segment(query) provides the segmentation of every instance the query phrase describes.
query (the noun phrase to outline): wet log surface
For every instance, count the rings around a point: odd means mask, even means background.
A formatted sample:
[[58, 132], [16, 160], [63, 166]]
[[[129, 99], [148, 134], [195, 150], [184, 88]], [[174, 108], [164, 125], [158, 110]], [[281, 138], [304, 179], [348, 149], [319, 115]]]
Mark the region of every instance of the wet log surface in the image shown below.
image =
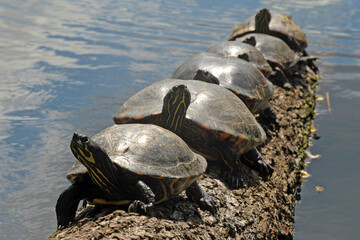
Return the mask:
[[230, 190], [217, 176], [217, 172], [212, 170], [200, 178], [199, 182], [206, 192], [217, 201], [218, 211], [214, 215], [207, 211], [202, 211], [184, 195], [174, 199], [155, 206], [147, 215], [140, 215], [116, 208], [99, 208], [88, 207], [77, 217], [77, 221], [68, 227], [53, 233], [48, 239], [234, 239], [293, 239], [294, 223], [294, 215], [297, 193], [300, 181], [300, 168], [299, 160], [304, 156], [310, 134], [310, 128], [315, 106], [315, 98], [314, 87], [319, 76], [315, 74], [307, 67], [298, 84], [291, 91], [278, 87], [274, 90], [273, 106], [280, 121], [281, 129], [273, 134], [273, 139], [260, 148], [263, 157], [273, 165], [275, 170], [271, 178], [267, 181], [263, 181], [256, 172], [245, 166], [242, 171], [247, 187], [237, 190]]

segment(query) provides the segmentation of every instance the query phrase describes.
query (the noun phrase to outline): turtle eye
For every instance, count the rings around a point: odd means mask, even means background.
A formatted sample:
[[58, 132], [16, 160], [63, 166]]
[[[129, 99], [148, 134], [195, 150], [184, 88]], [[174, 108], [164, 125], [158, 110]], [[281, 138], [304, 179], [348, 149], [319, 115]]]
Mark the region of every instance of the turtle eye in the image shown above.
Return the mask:
[[79, 136], [79, 138], [82, 143], [86, 143], [89, 142], [89, 138], [86, 136]]

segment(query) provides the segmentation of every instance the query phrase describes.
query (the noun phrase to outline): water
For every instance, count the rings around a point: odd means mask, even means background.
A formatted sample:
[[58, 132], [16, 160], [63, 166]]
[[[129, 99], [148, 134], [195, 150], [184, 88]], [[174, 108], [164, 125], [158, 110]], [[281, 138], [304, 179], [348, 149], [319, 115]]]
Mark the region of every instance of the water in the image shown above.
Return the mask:
[[[318, 94], [325, 97], [326, 93], [330, 94], [331, 114], [325, 101], [317, 103], [318, 114], [314, 122], [321, 140], [315, 141], [311, 151], [322, 156], [311, 163], [306, 170], [312, 175], [303, 186], [302, 199], [296, 206], [295, 239], [355, 239], [359, 234], [360, 199], [359, 174], [360, 98], [360, 13], [359, 2], [355, 0], [282, 1], [278, 0], [266, 1], [172, 1], [65, 1], [0, 0], [0, 199], [0, 239], [43, 239], [56, 229], [54, 206], [59, 193], [69, 185], [65, 175], [74, 159], [68, 146], [73, 131], [92, 135], [113, 123], [111, 117], [124, 101], [139, 90], [161, 79], [169, 77], [178, 65], [192, 54], [205, 50], [213, 43], [225, 40], [234, 25], [257, 11], [260, 7], [267, 7], [285, 14], [293, 14], [293, 18], [307, 34], [310, 53], [322, 58], [318, 61], [323, 78], [319, 85]], [[320, 194], [314, 190], [317, 185], [325, 188]]]

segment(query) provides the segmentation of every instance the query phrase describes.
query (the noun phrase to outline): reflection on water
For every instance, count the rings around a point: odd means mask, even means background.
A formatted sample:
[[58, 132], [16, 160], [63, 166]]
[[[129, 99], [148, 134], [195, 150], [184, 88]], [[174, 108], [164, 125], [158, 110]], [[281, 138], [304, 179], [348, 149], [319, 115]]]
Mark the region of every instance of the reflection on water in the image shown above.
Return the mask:
[[341, 2], [341, 0], [300, 0], [290, 1], [276, 0], [264, 1], [264, 0], [259, 2], [263, 5], [264, 5], [279, 12], [283, 13], [286, 11], [290, 11], [291, 13], [291, 10], [296, 11], [304, 10], [306, 11], [310, 11], [317, 8], [322, 7], [328, 7], [334, 4], [337, 4]]
[[[154, 1], [66, 1], [2, 0], [0, 4], [0, 51], [1, 55], [0, 74], [0, 179], [1, 183], [0, 194], [0, 239], [43, 239], [56, 228], [54, 206], [58, 195], [69, 184], [64, 177], [74, 159], [69, 148], [70, 138], [74, 130], [91, 136], [112, 123], [111, 117], [125, 100], [142, 88], [156, 81], [168, 77], [178, 65], [192, 54], [205, 50], [212, 44], [225, 39], [235, 24], [255, 13], [261, 7], [268, 7], [293, 16], [294, 20], [303, 28], [308, 37], [310, 53], [321, 58], [319, 62], [323, 78], [319, 88], [319, 95], [330, 92], [332, 113], [328, 113], [326, 102], [319, 102], [317, 110], [320, 114], [314, 123], [319, 130], [320, 140], [316, 141], [311, 151], [322, 154], [322, 158], [314, 160], [308, 169], [313, 174], [308, 183], [303, 185], [302, 200], [298, 205], [296, 219], [296, 239], [336, 239], [336, 231], [355, 235], [355, 223], [360, 213], [354, 202], [358, 202], [360, 194], [354, 183], [358, 182], [358, 167], [357, 155], [359, 130], [359, 107], [354, 106], [360, 96], [359, 75], [360, 38], [359, 21], [359, 6], [356, 0], [340, 1], [336, 0], [300, 1], [249, 1], [243, 4], [236, 1]], [[315, 185], [323, 186], [325, 190], [318, 194], [314, 189]]]

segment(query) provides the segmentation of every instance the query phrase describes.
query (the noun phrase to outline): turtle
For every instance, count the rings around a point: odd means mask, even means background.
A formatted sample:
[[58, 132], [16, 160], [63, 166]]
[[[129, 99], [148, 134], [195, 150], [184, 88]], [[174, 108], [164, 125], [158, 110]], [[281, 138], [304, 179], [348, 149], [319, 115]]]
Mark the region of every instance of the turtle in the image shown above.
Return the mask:
[[272, 71], [271, 67], [260, 51], [259, 51], [254, 47], [256, 42], [250, 40], [256, 40], [253, 38], [246, 42], [236, 41], [225, 41], [215, 44], [205, 51], [214, 53], [224, 57], [236, 57], [247, 61], [253, 64], [258, 70], [262, 72], [265, 77], [268, 78]]
[[239, 25], [234, 27], [231, 34], [227, 39], [231, 41], [236, 39], [244, 35], [251, 33], [261, 33], [274, 36], [283, 40], [293, 51], [301, 53], [303, 56], [308, 58], [306, 64], [316, 73], [320, 72], [315, 63], [316, 57], [309, 56], [309, 55], [305, 49], [307, 46], [307, 41], [305, 33], [301, 29], [292, 19], [292, 16], [285, 16], [281, 14], [277, 13], [270, 13], [269, 9], [263, 7], [257, 14], [252, 16]]
[[195, 80], [164, 79], [145, 88], [128, 99], [113, 117], [115, 124], [138, 123], [155, 124], [170, 130], [182, 138], [190, 147], [193, 151], [202, 155], [207, 159], [209, 164], [222, 164], [221, 175], [230, 188], [240, 188], [243, 183], [240, 171], [241, 163], [240, 155], [248, 155], [246, 163], [258, 171], [261, 177], [266, 180], [272, 175], [273, 168], [267, 161], [262, 158], [256, 147], [266, 140], [265, 132], [241, 100], [228, 90], [217, 85]]
[[315, 59], [313, 57], [305, 56], [298, 52], [294, 52], [285, 42], [278, 38], [270, 35], [259, 33], [250, 33], [238, 38], [233, 42], [252, 42], [257, 50], [259, 50], [270, 65], [272, 67], [273, 71], [269, 78], [274, 84], [281, 86], [285, 85], [289, 87], [290, 83], [288, 79], [290, 77], [292, 77], [298, 74], [300, 63], [308, 64], [308, 62]]
[[[210, 73], [212, 75], [217, 78], [220, 86], [226, 88], [236, 94], [246, 105], [253, 114], [259, 114], [260, 119], [266, 119], [269, 121], [262, 121], [269, 127], [272, 123], [277, 129], [279, 126], [278, 121], [275, 113], [269, 101], [272, 97], [272, 85], [254, 65], [244, 60], [235, 58], [226, 58], [210, 52], [202, 52], [192, 56], [180, 65], [173, 73], [170, 77], [176, 79], [193, 80], [199, 70]], [[205, 77], [198, 80], [209, 81]]]
[[270, 13], [269, 9], [263, 7], [257, 14], [252, 16], [233, 28], [232, 32], [228, 38], [228, 40], [234, 40], [237, 38], [249, 33], [262, 33], [274, 36], [281, 39], [288, 44], [290, 48], [297, 52], [302, 52], [307, 46], [307, 42], [305, 33], [301, 29], [292, 19], [292, 16], [285, 16], [281, 14], [275, 13]]
[[301, 55], [293, 51], [285, 42], [278, 38], [269, 35], [258, 33], [251, 33], [238, 38], [234, 42], [240, 43], [250, 41], [255, 43], [254, 46], [263, 56], [273, 69], [279, 67], [285, 74], [291, 75], [292, 73], [291, 68], [297, 64], [301, 60]]
[[71, 181], [72, 185], [61, 193], [56, 205], [57, 222], [59, 227], [66, 226], [74, 219], [76, 210], [80, 200], [88, 199], [91, 204], [129, 205], [128, 210], [132, 212], [146, 213], [153, 205], [167, 200], [176, 196], [185, 190], [188, 197], [202, 208], [216, 212], [216, 202], [202, 190], [196, 180], [204, 173], [207, 167], [207, 162], [204, 157], [192, 151], [180, 137], [168, 130], [152, 124], [126, 124], [110, 126], [91, 138], [82, 134], [74, 133], [70, 146], [76, 159], [66, 177]]

